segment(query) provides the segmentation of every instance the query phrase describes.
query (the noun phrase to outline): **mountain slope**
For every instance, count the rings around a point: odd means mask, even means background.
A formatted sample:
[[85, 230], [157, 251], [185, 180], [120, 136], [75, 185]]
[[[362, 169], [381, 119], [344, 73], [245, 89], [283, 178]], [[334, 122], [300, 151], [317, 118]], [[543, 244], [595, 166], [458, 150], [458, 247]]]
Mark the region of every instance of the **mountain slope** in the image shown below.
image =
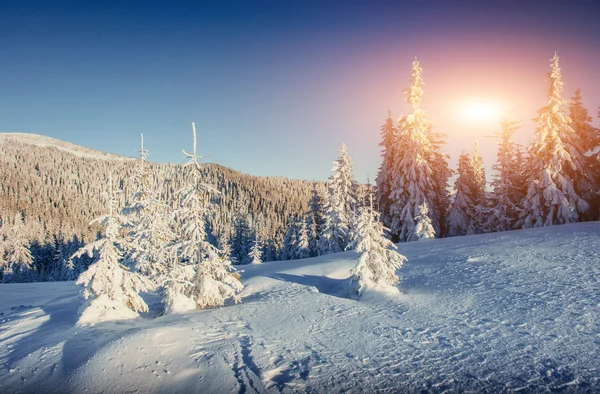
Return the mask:
[[72, 283], [0, 284], [0, 297], [3, 301], [0, 329], [0, 392], [53, 392], [71, 391], [112, 392], [276, 392], [442, 392], [455, 390], [476, 392], [541, 391], [569, 391], [597, 392], [600, 388], [600, 367], [596, 360], [600, 351], [600, 222], [399, 244], [401, 252], [410, 259], [399, 272], [404, 276], [400, 295], [368, 294], [359, 302], [344, 298], [344, 283], [357, 259], [353, 251], [304, 260], [248, 266], [242, 274], [245, 285], [242, 304], [214, 310], [82, 327], [74, 326], [81, 301]]
[[[100, 152], [43, 136], [14, 133], [0, 133], [0, 223], [11, 223], [18, 211], [23, 213], [27, 237], [35, 246], [36, 268], [40, 279], [45, 279], [47, 269], [57, 252], [56, 240], [69, 240], [75, 236], [80, 241], [94, 239], [99, 228], [87, 225], [96, 217], [104, 213], [110, 174], [124, 192], [121, 196], [121, 205], [134, 192], [129, 181], [138, 165], [138, 161]], [[215, 242], [226, 243], [232, 233], [236, 219], [241, 216], [247, 219], [250, 231], [257, 234], [262, 241], [273, 240], [274, 245], [281, 240], [288, 217], [303, 213], [310, 198], [313, 182], [275, 177], [261, 177], [246, 175], [218, 165], [207, 164], [202, 168], [202, 182], [212, 185], [222, 193], [218, 196], [212, 196], [214, 210], [208, 219]], [[150, 178], [166, 199], [174, 203], [176, 192], [181, 189], [190, 176], [192, 168], [181, 165], [163, 165], [148, 163], [146, 168], [151, 174]], [[320, 192], [324, 191], [323, 182], [316, 185]]]
[[0, 133], [0, 144], [8, 142], [16, 142], [29, 145], [34, 145], [40, 147], [48, 147], [55, 148], [61, 151], [80, 157], [85, 158], [107, 160], [133, 160], [133, 159], [84, 147], [50, 137], [36, 134], [24, 133]]

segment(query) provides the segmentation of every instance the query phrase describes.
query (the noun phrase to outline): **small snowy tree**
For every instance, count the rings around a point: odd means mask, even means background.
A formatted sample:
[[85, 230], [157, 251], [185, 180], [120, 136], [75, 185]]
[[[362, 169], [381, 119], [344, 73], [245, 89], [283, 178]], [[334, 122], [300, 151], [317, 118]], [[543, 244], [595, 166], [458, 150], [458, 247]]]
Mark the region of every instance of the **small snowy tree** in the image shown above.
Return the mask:
[[309, 238], [309, 233], [307, 225], [305, 220], [301, 219], [299, 226], [298, 239], [298, 243], [296, 253], [296, 257], [299, 259], [307, 258], [310, 257]]
[[435, 230], [432, 225], [431, 220], [429, 216], [429, 208], [425, 202], [419, 206], [419, 213], [416, 218], [417, 223], [415, 227], [415, 233], [419, 240], [430, 239], [435, 238]]
[[357, 230], [352, 245], [353, 249], [359, 254], [358, 264], [351, 270], [350, 289], [350, 296], [357, 299], [361, 297], [366, 289], [371, 289], [398, 292], [396, 285], [400, 280], [395, 271], [401, 268], [407, 258], [395, 250], [396, 246], [384, 236], [385, 228], [379, 220], [379, 216], [370, 205], [362, 207], [359, 211]]
[[251, 259], [250, 264], [261, 264], [262, 262], [262, 256], [261, 245], [257, 238], [256, 238], [249, 254], [249, 258]]
[[526, 195], [522, 203], [521, 222], [524, 228], [545, 226], [575, 222], [588, 211], [589, 206], [587, 202], [578, 195], [575, 187], [573, 173], [578, 172], [585, 172], [581, 155], [574, 143], [575, 132], [571, 126], [571, 122], [563, 107], [565, 103], [561, 96], [563, 85], [560, 69], [558, 63], [559, 59], [556, 53], [551, 62], [551, 69], [548, 75], [548, 105], [538, 110], [537, 126], [535, 134], [535, 141], [529, 146], [530, 168], [528, 176], [529, 184]]
[[[192, 122], [193, 136], [193, 153], [184, 152], [194, 173], [191, 183], [180, 192], [180, 207], [177, 212], [177, 216], [181, 222], [181, 238], [175, 247], [178, 252], [179, 260], [186, 262], [186, 266], [178, 266], [177, 270], [184, 274], [182, 278], [172, 274], [166, 285], [166, 296], [167, 312], [189, 309], [190, 304], [186, 301], [192, 300], [197, 308], [202, 309], [212, 308], [224, 305], [225, 299], [232, 298], [237, 304], [240, 300], [237, 295], [243, 288], [240, 278], [230, 261], [222, 259], [222, 253], [213, 245], [206, 240], [205, 222], [203, 217], [205, 210], [202, 197], [207, 190], [217, 191], [209, 186], [201, 183], [200, 178], [201, 167], [197, 153], [195, 124]], [[191, 271], [188, 266], [194, 267], [194, 278], [189, 278]]]
[[32, 275], [31, 270], [33, 262], [33, 258], [30, 249], [30, 243], [24, 231], [25, 230], [22, 212], [18, 212], [15, 216], [13, 226], [9, 229], [5, 238], [3, 249], [5, 255], [4, 259], [5, 268], [3, 274], [3, 282], [9, 282], [13, 281], [22, 282], [26, 282], [31, 280]]
[[149, 309], [138, 293], [146, 289], [146, 283], [138, 274], [131, 272], [121, 263], [122, 253], [118, 244], [119, 231], [124, 218], [116, 213], [116, 201], [111, 175], [110, 180], [108, 198], [108, 214], [96, 219], [92, 223], [97, 222], [105, 229], [102, 238], [86, 245], [77, 251], [72, 258], [87, 254], [91, 257], [96, 256], [95, 261], [79, 277], [76, 283], [83, 286], [83, 296], [86, 301], [79, 323], [91, 323], [108, 320], [114, 320], [138, 317], [138, 312], [145, 312]]

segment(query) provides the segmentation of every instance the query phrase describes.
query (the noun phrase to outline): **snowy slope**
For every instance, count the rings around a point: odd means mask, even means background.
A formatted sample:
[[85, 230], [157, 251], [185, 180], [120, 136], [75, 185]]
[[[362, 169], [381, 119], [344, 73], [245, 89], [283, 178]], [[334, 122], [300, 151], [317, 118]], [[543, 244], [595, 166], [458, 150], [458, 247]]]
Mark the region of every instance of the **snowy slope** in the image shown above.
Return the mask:
[[82, 327], [74, 326], [80, 301], [73, 283], [0, 284], [1, 313], [0, 320], [0, 392], [196, 392], [200, 393], [305, 392], [443, 392], [456, 389], [474, 392], [496, 392], [561, 390], [597, 392], [600, 385], [600, 222], [400, 244], [400, 251], [410, 259], [400, 271], [404, 278], [400, 295], [367, 294], [359, 303], [342, 297], [345, 278], [357, 260], [353, 252], [291, 262], [277, 262], [245, 267], [244, 303], [214, 310]]
[[41, 147], [52, 147], [79, 157], [94, 159], [115, 160], [132, 160], [129, 158], [76, 145], [68, 142], [41, 135], [26, 133], [0, 133], [0, 144], [6, 143], [10, 141], [16, 141], [24, 144], [35, 145]]

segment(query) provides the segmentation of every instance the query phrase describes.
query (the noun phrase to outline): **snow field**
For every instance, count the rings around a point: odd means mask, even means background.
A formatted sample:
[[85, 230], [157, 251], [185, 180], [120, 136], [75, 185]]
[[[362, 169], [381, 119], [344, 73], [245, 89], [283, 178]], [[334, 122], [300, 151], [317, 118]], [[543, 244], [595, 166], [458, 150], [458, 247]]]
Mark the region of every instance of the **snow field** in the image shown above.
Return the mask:
[[527, 230], [399, 244], [399, 251], [409, 259], [400, 270], [402, 295], [367, 292], [359, 302], [346, 298], [347, 278], [358, 257], [353, 251], [308, 259], [243, 266], [243, 303], [210, 310], [156, 317], [158, 308], [147, 298], [151, 311], [142, 318], [127, 321], [76, 326], [81, 301], [73, 283], [8, 284], [0, 286], [2, 305], [0, 320], [0, 392], [237, 392], [241, 393], [264, 392], [442, 392], [455, 390], [477, 392], [566, 391], [595, 392], [600, 388], [600, 367], [597, 361], [600, 354], [600, 223], [594, 222]]

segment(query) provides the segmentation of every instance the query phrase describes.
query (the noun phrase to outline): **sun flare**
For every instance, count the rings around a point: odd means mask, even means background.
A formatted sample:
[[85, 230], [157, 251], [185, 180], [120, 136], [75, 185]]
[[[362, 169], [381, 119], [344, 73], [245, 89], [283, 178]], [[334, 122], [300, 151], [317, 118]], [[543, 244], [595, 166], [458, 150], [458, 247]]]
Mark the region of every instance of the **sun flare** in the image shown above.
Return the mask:
[[463, 102], [460, 107], [460, 117], [469, 121], [488, 122], [486, 121], [494, 122], [500, 120], [502, 113], [502, 109], [500, 105], [492, 101], [482, 100], [476, 100], [474, 99]]

